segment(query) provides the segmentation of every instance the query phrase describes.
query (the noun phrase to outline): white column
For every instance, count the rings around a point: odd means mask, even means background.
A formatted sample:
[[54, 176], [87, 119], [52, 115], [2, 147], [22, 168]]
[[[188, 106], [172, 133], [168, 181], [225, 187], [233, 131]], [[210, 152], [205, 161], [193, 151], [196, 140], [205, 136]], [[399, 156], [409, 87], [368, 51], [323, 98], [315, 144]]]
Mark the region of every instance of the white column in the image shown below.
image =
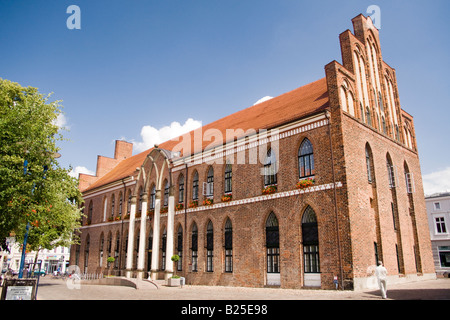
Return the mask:
[[133, 195], [131, 199], [130, 214], [129, 224], [128, 237], [127, 257], [126, 264], [126, 276], [127, 278], [131, 278], [132, 272], [132, 265], [134, 253], [134, 238], [135, 222], [136, 200], [136, 196]]
[[141, 220], [140, 223], [140, 232], [139, 251], [137, 267], [138, 271], [138, 278], [141, 279], [143, 278], [144, 266], [145, 262], [146, 242], [146, 231], [147, 211], [147, 207], [148, 199], [146, 191], [142, 196]]
[[169, 196], [168, 210], [167, 227], [166, 250], [166, 263], [165, 278], [166, 280], [173, 275], [173, 262], [170, 258], [173, 256], [174, 240], [174, 224], [175, 202], [173, 192], [173, 187], [174, 186], [170, 187]]
[[156, 189], [155, 202], [154, 216], [153, 221], [154, 221], [153, 230], [153, 237], [152, 252], [151, 275], [151, 280], [157, 280], [157, 277], [159, 265], [159, 259], [160, 227], [160, 218], [161, 196], [161, 191]]

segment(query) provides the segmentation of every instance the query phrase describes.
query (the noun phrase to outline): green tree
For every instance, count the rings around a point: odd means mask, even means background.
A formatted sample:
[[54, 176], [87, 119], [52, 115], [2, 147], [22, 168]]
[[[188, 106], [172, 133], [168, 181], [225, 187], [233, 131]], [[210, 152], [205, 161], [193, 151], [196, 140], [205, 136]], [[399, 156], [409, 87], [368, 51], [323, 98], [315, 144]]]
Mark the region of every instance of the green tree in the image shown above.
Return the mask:
[[26, 225], [30, 225], [28, 243], [31, 249], [50, 248], [61, 245], [68, 245], [75, 240], [74, 236], [80, 225], [82, 197], [78, 187], [78, 180], [69, 175], [70, 169], [61, 168], [54, 156], [59, 150], [56, 144], [63, 139], [60, 128], [56, 125], [56, 119], [61, 113], [60, 101], [49, 102], [50, 95], [45, 96], [32, 87], [23, 87], [16, 83], [0, 78], [0, 241], [2, 248], [6, 249], [5, 238], [14, 233], [18, 242], [22, 242], [26, 231]]

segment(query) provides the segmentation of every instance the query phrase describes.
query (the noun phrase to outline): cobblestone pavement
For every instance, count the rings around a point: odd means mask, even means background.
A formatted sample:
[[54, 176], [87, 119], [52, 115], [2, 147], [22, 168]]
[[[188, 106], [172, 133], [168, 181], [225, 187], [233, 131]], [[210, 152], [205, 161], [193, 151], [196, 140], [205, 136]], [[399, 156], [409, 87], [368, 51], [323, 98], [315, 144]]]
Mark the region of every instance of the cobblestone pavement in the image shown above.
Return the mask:
[[[37, 295], [37, 300], [381, 300], [380, 290], [347, 291], [292, 289], [264, 288], [223, 287], [203, 286], [197, 286], [171, 287], [163, 286], [159, 289], [135, 289], [130, 287], [80, 284], [79, 288], [70, 288], [64, 280], [47, 278], [41, 278]], [[387, 300], [450, 300], [450, 278], [439, 278], [438, 279], [400, 284], [388, 285]]]

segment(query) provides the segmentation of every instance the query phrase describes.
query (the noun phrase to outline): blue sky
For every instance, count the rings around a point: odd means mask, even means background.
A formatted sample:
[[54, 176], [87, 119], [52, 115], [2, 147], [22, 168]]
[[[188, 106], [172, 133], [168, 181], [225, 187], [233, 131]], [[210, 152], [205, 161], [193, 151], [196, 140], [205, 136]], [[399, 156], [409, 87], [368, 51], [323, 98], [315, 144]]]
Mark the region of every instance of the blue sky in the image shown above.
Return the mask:
[[[450, 117], [449, 55], [450, 45], [448, 14], [450, 10], [450, 1], [382, 1], [220, 0], [134, 0], [130, 1], [46, 0], [0, 0], [0, 77], [28, 86], [38, 87], [41, 93], [54, 93], [51, 99], [63, 101], [66, 125], [70, 130], [63, 135], [71, 141], [61, 143], [61, 166], [86, 167], [95, 172], [97, 155], [113, 156], [114, 140], [123, 138], [143, 147], [145, 132], [155, 132], [175, 121], [183, 126], [187, 119], [194, 119], [189, 123], [208, 123], [249, 106], [264, 96], [276, 96], [324, 77], [324, 66], [332, 60], [341, 61], [338, 35], [347, 29], [353, 31], [351, 19], [360, 13], [367, 15], [369, 5], [377, 5], [381, 10], [380, 37], [384, 61], [396, 69], [401, 107], [414, 116], [423, 176], [427, 193], [450, 190], [450, 149], [448, 145], [448, 121]], [[81, 8], [81, 30], [68, 30], [66, 22], [70, 15], [65, 11], [72, 4]]]

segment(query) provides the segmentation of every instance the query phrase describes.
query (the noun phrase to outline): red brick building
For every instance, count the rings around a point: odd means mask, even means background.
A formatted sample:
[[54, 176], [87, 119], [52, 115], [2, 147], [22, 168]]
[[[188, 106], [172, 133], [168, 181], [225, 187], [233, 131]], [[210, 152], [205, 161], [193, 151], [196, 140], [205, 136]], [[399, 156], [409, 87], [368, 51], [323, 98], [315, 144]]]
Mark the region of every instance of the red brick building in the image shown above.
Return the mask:
[[[270, 285], [286, 288], [319, 287], [325, 289], [334, 288], [334, 278], [343, 289], [370, 287], [375, 283], [371, 272], [379, 259], [387, 267], [391, 281], [401, 281], [427, 279], [435, 277], [416, 140], [412, 116], [401, 109], [395, 70], [383, 61], [378, 31], [369, 19], [360, 14], [352, 20], [354, 33], [348, 30], [340, 34], [342, 64], [334, 61], [325, 66], [325, 77], [321, 79], [223, 118], [179, 138], [133, 156], [131, 143], [117, 140], [114, 158], [98, 157], [96, 176], [80, 175], [80, 185], [85, 201], [84, 217], [80, 237], [80, 244], [72, 246], [71, 261], [87, 273], [106, 272], [131, 277], [166, 279], [175, 273], [185, 277], [188, 284], [246, 286], [260, 287]], [[181, 257], [177, 263], [170, 260], [173, 254]], [[115, 257], [115, 262], [108, 264], [106, 257]]]

